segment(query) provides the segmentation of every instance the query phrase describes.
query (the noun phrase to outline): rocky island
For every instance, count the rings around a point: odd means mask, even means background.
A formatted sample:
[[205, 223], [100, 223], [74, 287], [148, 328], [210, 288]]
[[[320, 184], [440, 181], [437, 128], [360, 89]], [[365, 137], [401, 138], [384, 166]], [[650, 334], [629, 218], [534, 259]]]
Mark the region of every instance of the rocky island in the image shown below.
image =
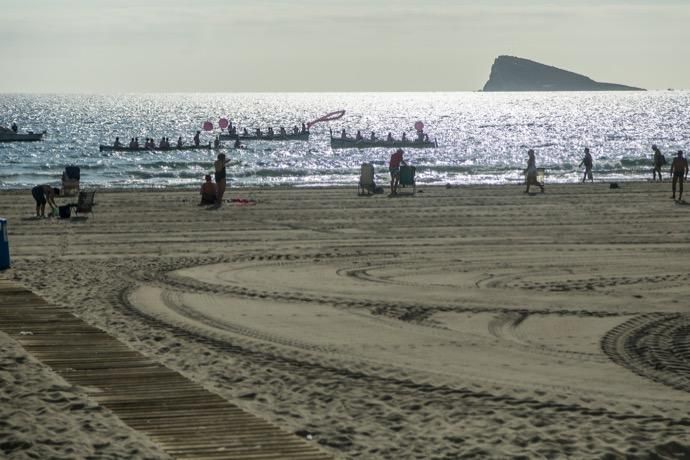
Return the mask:
[[504, 91], [645, 91], [644, 89], [618, 84], [597, 82], [583, 75], [546, 65], [530, 60], [517, 57], [503, 55], [496, 58], [492, 66], [489, 79], [484, 86], [483, 91], [487, 92]]

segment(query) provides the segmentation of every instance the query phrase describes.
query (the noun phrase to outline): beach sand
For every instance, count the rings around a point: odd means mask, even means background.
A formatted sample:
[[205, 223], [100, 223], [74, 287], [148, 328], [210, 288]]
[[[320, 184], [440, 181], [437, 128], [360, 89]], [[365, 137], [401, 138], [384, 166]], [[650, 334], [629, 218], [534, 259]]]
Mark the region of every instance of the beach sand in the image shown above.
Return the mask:
[[[522, 186], [419, 187], [416, 195], [358, 197], [355, 188], [228, 190], [226, 197], [256, 199], [256, 205], [227, 203], [217, 211], [198, 206], [197, 190], [97, 191], [95, 214], [68, 220], [34, 218], [30, 191], [12, 191], [0, 193], [0, 211], [8, 220], [13, 268], [0, 273], [0, 278], [16, 280], [46, 298], [243, 408], [286, 429], [311, 438], [339, 458], [649, 458], [690, 458], [690, 259], [690, 207], [670, 200], [670, 183], [621, 183], [617, 190], [606, 184], [547, 185], [546, 193], [524, 194]], [[0, 333], [2, 363], [0, 381], [0, 437], [20, 440], [0, 448], [10, 459], [84, 452], [111, 458], [166, 457], [155, 445], [29, 356], [11, 337]], [[50, 444], [48, 434], [58, 426], [68, 427], [61, 445]], [[97, 425], [97, 431], [84, 427], [87, 420]]]

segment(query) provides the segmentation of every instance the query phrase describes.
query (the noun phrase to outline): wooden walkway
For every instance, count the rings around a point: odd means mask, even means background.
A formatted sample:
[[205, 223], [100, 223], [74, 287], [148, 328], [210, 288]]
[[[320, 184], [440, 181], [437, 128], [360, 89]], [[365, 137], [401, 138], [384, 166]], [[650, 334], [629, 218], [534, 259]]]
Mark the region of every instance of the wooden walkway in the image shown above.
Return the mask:
[[[131, 427], [145, 434], [172, 456], [181, 459], [232, 459], [253, 460], [268, 459], [277, 460], [298, 459], [311, 460], [332, 459], [330, 455], [299, 437], [246, 412], [188, 379], [133, 350], [101, 330], [89, 325], [65, 309], [50, 304], [29, 290], [10, 281], [0, 280], [0, 328], [16, 340], [29, 352], [72, 384], [84, 387], [91, 398], [110, 410]], [[20, 335], [20, 331], [30, 331], [34, 335]]]

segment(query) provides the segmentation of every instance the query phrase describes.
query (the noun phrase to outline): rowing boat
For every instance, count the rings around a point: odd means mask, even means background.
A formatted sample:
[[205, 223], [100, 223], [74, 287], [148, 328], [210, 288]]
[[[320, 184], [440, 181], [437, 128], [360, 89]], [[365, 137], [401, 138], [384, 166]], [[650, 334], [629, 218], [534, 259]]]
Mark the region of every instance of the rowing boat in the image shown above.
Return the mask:
[[363, 139], [359, 140], [351, 138], [339, 138], [331, 137], [330, 142], [331, 148], [335, 149], [352, 148], [357, 148], [361, 149], [366, 148], [375, 148], [379, 147], [392, 148], [437, 148], [438, 146], [437, 141], [431, 141], [409, 140], [405, 141], [399, 140], [377, 140]]
[[309, 131], [304, 132], [294, 133], [288, 133], [284, 135], [274, 133], [273, 136], [263, 135], [262, 136], [238, 134], [233, 135], [229, 134], [220, 134], [220, 141], [236, 140], [238, 139], [248, 141], [258, 140], [265, 141], [284, 141], [289, 140], [308, 141], [309, 137]]
[[149, 148], [141, 146], [140, 147], [132, 148], [128, 146], [100, 145], [99, 147], [99, 151], [121, 151], [126, 152], [133, 151], [171, 151], [194, 150], [210, 150], [214, 148], [210, 143], [209, 144], [197, 145], [184, 145], [179, 147], [175, 145], [171, 146], [168, 148], [161, 148], [157, 147]]
[[16, 133], [10, 130], [0, 130], [0, 142], [19, 142], [38, 141], [42, 140], [43, 136], [46, 132], [40, 133], [35, 133], [30, 131], [26, 133]]

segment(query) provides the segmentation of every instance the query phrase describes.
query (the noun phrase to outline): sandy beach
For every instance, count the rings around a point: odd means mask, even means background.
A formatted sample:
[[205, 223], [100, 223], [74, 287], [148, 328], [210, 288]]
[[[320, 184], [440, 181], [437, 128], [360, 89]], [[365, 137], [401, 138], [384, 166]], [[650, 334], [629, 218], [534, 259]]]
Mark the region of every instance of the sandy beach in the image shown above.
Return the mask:
[[[12, 269], [0, 272], [0, 278], [17, 281], [145, 354], [252, 413], [314, 441], [338, 458], [386, 459], [525, 458], [690, 458], [690, 273], [690, 206], [670, 200], [670, 183], [624, 182], [615, 190], [608, 183], [548, 185], [545, 193], [525, 194], [523, 186], [418, 187], [417, 194], [357, 196], [356, 187], [316, 189], [289, 188], [229, 189], [225, 197], [256, 200], [227, 204], [216, 210], [199, 207], [197, 190], [97, 191], [95, 214], [68, 219], [36, 219], [30, 191], [5, 191], [0, 194], [0, 214], [8, 220]], [[0, 326], [0, 452], [10, 458], [167, 458], [166, 452], [26, 353]]]

